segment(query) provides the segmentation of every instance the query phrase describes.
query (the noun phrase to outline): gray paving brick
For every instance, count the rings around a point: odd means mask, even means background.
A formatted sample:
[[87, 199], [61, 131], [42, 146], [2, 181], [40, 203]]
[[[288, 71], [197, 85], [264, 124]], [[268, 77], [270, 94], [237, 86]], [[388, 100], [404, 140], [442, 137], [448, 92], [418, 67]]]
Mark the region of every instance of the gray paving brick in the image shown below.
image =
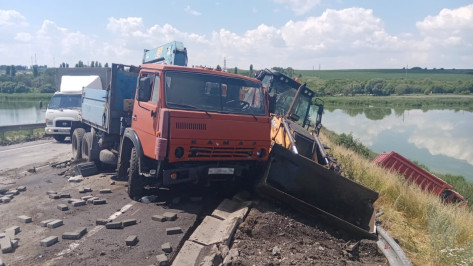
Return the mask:
[[8, 195], [19, 195], [19, 191], [15, 189], [11, 189], [4, 194]]
[[11, 199], [10, 197], [3, 196], [5, 197], [1, 197], [0, 200], [2, 203], [8, 203], [12, 200]]
[[97, 219], [96, 221], [96, 225], [105, 225], [111, 221], [107, 219]]
[[96, 199], [92, 201], [92, 204], [95, 205], [102, 205], [107, 203], [108, 202], [104, 199]]
[[101, 194], [105, 194], [112, 193], [111, 189], [102, 189], [99, 191]]
[[163, 215], [167, 221], [173, 221], [177, 219], [177, 214], [172, 212], [165, 212]]
[[21, 222], [28, 223], [32, 222], [32, 218], [28, 216], [24, 215], [19, 216], [17, 217]]
[[48, 220], [44, 220], [40, 222], [40, 225], [43, 227], [47, 227], [47, 225], [48, 223], [53, 221], [57, 219], [46, 219]]
[[135, 246], [138, 242], [138, 237], [135, 235], [131, 235], [126, 238], [125, 242], [127, 246]]
[[83, 188], [87, 191], [85, 192], [93, 192], [93, 190], [89, 187], [88, 187]]
[[58, 194], [49, 194], [49, 198], [52, 199], [58, 199], [62, 197]]
[[47, 191], [46, 193], [47, 195], [54, 194], [59, 194], [55, 191]]
[[56, 236], [50, 236], [46, 238], [45, 238], [40, 241], [40, 246], [44, 247], [48, 247], [52, 245], [53, 245], [58, 242], [58, 237]]
[[11, 244], [14, 250], [15, 249], [19, 246], [19, 239], [11, 239]]
[[76, 201], [81, 201], [81, 199], [71, 198], [70, 197], [67, 201], [68, 203], [72, 203]]
[[91, 198], [95, 197], [94, 196], [88, 195], [86, 196], [81, 197], [82, 200], [86, 201]]
[[14, 233], [15, 235], [19, 233], [20, 231], [20, 227], [18, 226], [12, 226], [8, 228], [5, 230], [5, 232], [10, 230], [14, 231]]
[[135, 219], [126, 219], [128, 220], [123, 220], [122, 223], [124, 227], [131, 226], [131, 225], [135, 225], [137, 224], [137, 220]]
[[63, 221], [58, 219], [56, 220], [54, 220], [48, 223], [47, 222], [47, 227], [51, 229], [56, 228], [63, 225]]
[[62, 234], [62, 239], [73, 240], [77, 240], [81, 238], [81, 236], [79, 232], [66, 232]]
[[72, 204], [72, 206], [76, 207], [86, 205], [86, 201], [82, 200], [77, 200], [79, 201], [74, 201], [70, 204]]
[[9, 253], [13, 252], [13, 246], [12, 246], [10, 237], [7, 236], [1, 239], [0, 240], [0, 245], [2, 253]]
[[154, 215], [153, 217], [152, 215], [152, 220], [157, 221], [163, 222], [167, 220], [166, 219], [164, 216], [160, 215]]
[[166, 232], [168, 236], [169, 235], [179, 234], [183, 232], [181, 228], [179, 227], [173, 227], [171, 228], [166, 228]]
[[60, 198], [71, 198], [71, 195], [68, 193], [63, 193], [59, 194], [60, 196]]
[[166, 255], [164, 254], [159, 254], [161, 255], [157, 255], [156, 258], [159, 266], [167, 266], [169, 265], [169, 261]]
[[94, 199], [95, 200], [98, 200], [100, 198], [96, 197], [93, 197], [87, 200], [87, 204], [93, 204]]
[[59, 204], [58, 203], [57, 208], [62, 211], [66, 211], [69, 210], [68, 206], [65, 204]]
[[27, 191], [26, 190], [26, 186], [20, 186], [16, 189], [21, 192]]
[[171, 253], [172, 251], [172, 247], [170, 243], [168, 242], [161, 245], [162, 252], [163, 250], [166, 253]]
[[81, 188], [77, 191], [81, 194], [87, 193], [87, 191], [83, 188]]
[[108, 223], [104, 226], [108, 229], [123, 229], [123, 223], [121, 222], [110, 222]]
[[79, 233], [80, 237], [84, 236], [88, 232], [86, 227], [81, 227], [75, 230], [77, 231], [74, 231]]

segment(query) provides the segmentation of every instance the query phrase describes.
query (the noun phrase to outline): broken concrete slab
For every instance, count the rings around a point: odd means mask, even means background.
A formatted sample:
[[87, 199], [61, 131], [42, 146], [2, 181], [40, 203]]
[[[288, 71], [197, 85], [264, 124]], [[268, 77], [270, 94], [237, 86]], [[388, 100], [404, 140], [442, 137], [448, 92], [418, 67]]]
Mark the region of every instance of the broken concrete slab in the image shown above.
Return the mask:
[[199, 255], [200, 255], [202, 251], [205, 247], [204, 245], [190, 241], [185, 241], [185, 243], [184, 244], [175, 258], [173, 262], [174, 265], [199, 265], [198, 262]]
[[74, 169], [77, 174], [83, 176], [81, 177], [86, 177], [97, 174], [98, 172], [98, 170], [96, 164], [93, 162], [85, 162], [87, 163], [83, 163], [76, 165]]
[[50, 236], [46, 238], [45, 238], [40, 241], [40, 246], [44, 247], [48, 247], [53, 245], [58, 242], [58, 237], [56, 236]]
[[168, 221], [173, 221], [177, 219], [177, 214], [172, 212], [165, 212], [162, 216]]
[[239, 217], [242, 221], [249, 211], [249, 203], [247, 202], [242, 202], [228, 199], [224, 199], [212, 213], [211, 215], [222, 220], [228, 219], [230, 218], [237, 217]]
[[32, 218], [28, 216], [24, 215], [19, 216], [17, 217], [21, 222], [28, 223], [32, 222]]
[[57, 219], [52, 221], [48, 223], [47, 222], [47, 227], [50, 229], [56, 228], [63, 225], [63, 221], [59, 219]]
[[229, 245], [230, 241], [240, 222], [240, 220], [237, 216], [229, 219], [223, 220], [210, 216], [206, 216], [202, 222], [193, 233], [190, 237], [189, 240], [197, 242], [206, 245], [210, 245], [219, 243], [223, 243]]
[[26, 186], [20, 186], [18, 188], [17, 186], [17, 190], [20, 192], [22, 192], [26, 191]]
[[164, 216], [160, 215], [154, 215], [153, 217], [152, 215], [152, 220], [157, 221], [163, 222], [167, 220], [166, 219]]
[[68, 206], [65, 204], [59, 204], [58, 203], [57, 208], [62, 211], [66, 211], [69, 210]]
[[138, 237], [135, 235], [131, 235], [126, 238], [125, 242], [127, 246], [135, 246], [138, 242]]
[[173, 227], [171, 228], [166, 228], [166, 232], [168, 236], [169, 235], [179, 234], [183, 232], [181, 228], [179, 227]]
[[166, 253], [171, 253], [172, 251], [172, 247], [170, 243], [168, 242], [161, 245], [162, 252], [163, 250]]

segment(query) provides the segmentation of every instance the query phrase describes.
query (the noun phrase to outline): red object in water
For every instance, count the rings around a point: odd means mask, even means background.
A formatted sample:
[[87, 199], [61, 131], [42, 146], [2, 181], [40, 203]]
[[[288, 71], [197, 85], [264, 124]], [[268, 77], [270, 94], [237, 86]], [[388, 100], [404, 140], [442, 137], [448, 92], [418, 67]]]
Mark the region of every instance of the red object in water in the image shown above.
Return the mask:
[[446, 202], [452, 203], [461, 202], [467, 203], [463, 197], [457, 192], [456, 192], [452, 186], [444, 181], [395, 152], [388, 153], [384, 152], [377, 157], [372, 161], [387, 169], [396, 171], [403, 175], [407, 179], [419, 185], [423, 189], [441, 197]]

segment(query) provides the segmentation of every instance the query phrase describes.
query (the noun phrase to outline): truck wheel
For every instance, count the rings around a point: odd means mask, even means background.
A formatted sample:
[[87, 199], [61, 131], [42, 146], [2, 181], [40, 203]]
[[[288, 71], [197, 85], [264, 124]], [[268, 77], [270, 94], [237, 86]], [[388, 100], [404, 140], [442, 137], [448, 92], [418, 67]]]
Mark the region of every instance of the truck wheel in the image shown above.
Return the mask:
[[139, 173], [139, 160], [137, 152], [135, 147], [134, 146], [131, 150], [130, 159], [130, 164], [128, 172], [128, 193], [131, 199], [137, 199], [143, 195], [144, 191], [144, 184], [142, 178]]
[[66, 136], [64, 135], [57, 135], [53, 136], [54, 139], [59, 142], [63, 142], [65, 140]]
[[72, 152], [73, 160], [76, 161], [82, 158], [82, 145], [83, 137], [85, 133], [85, 129], [81, 128], [76, 128], [73, 133], [72, 136], [71, 143], [72, 141]]
[[86, 132], [83, 137], [82, 146], [81, 151], [82, 149], [82, 158], [86, 160], [88, 162], [93, 162], [97, 161], [99, 157], [99, 153], [97, 145], [94, 145], [94, 138], [91, 132]]

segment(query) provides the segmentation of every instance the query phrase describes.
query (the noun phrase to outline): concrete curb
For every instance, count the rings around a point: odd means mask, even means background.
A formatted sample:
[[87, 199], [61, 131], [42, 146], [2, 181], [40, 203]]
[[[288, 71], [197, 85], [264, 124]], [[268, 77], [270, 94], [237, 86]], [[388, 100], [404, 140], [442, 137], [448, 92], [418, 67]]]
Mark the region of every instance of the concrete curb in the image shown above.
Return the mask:
[[195, 230], [179, 251], [171, 265], [187, 266], [196, 265], [203, 263], [218, 252], [218, 246], [224, 246], [228, 248], [239, 225], [244, 219], [249, 211], [250, 202], [241, 202], [228, 199], [224, 199], [214, 211], [211, 216], [206, 216], [200, 225]]

